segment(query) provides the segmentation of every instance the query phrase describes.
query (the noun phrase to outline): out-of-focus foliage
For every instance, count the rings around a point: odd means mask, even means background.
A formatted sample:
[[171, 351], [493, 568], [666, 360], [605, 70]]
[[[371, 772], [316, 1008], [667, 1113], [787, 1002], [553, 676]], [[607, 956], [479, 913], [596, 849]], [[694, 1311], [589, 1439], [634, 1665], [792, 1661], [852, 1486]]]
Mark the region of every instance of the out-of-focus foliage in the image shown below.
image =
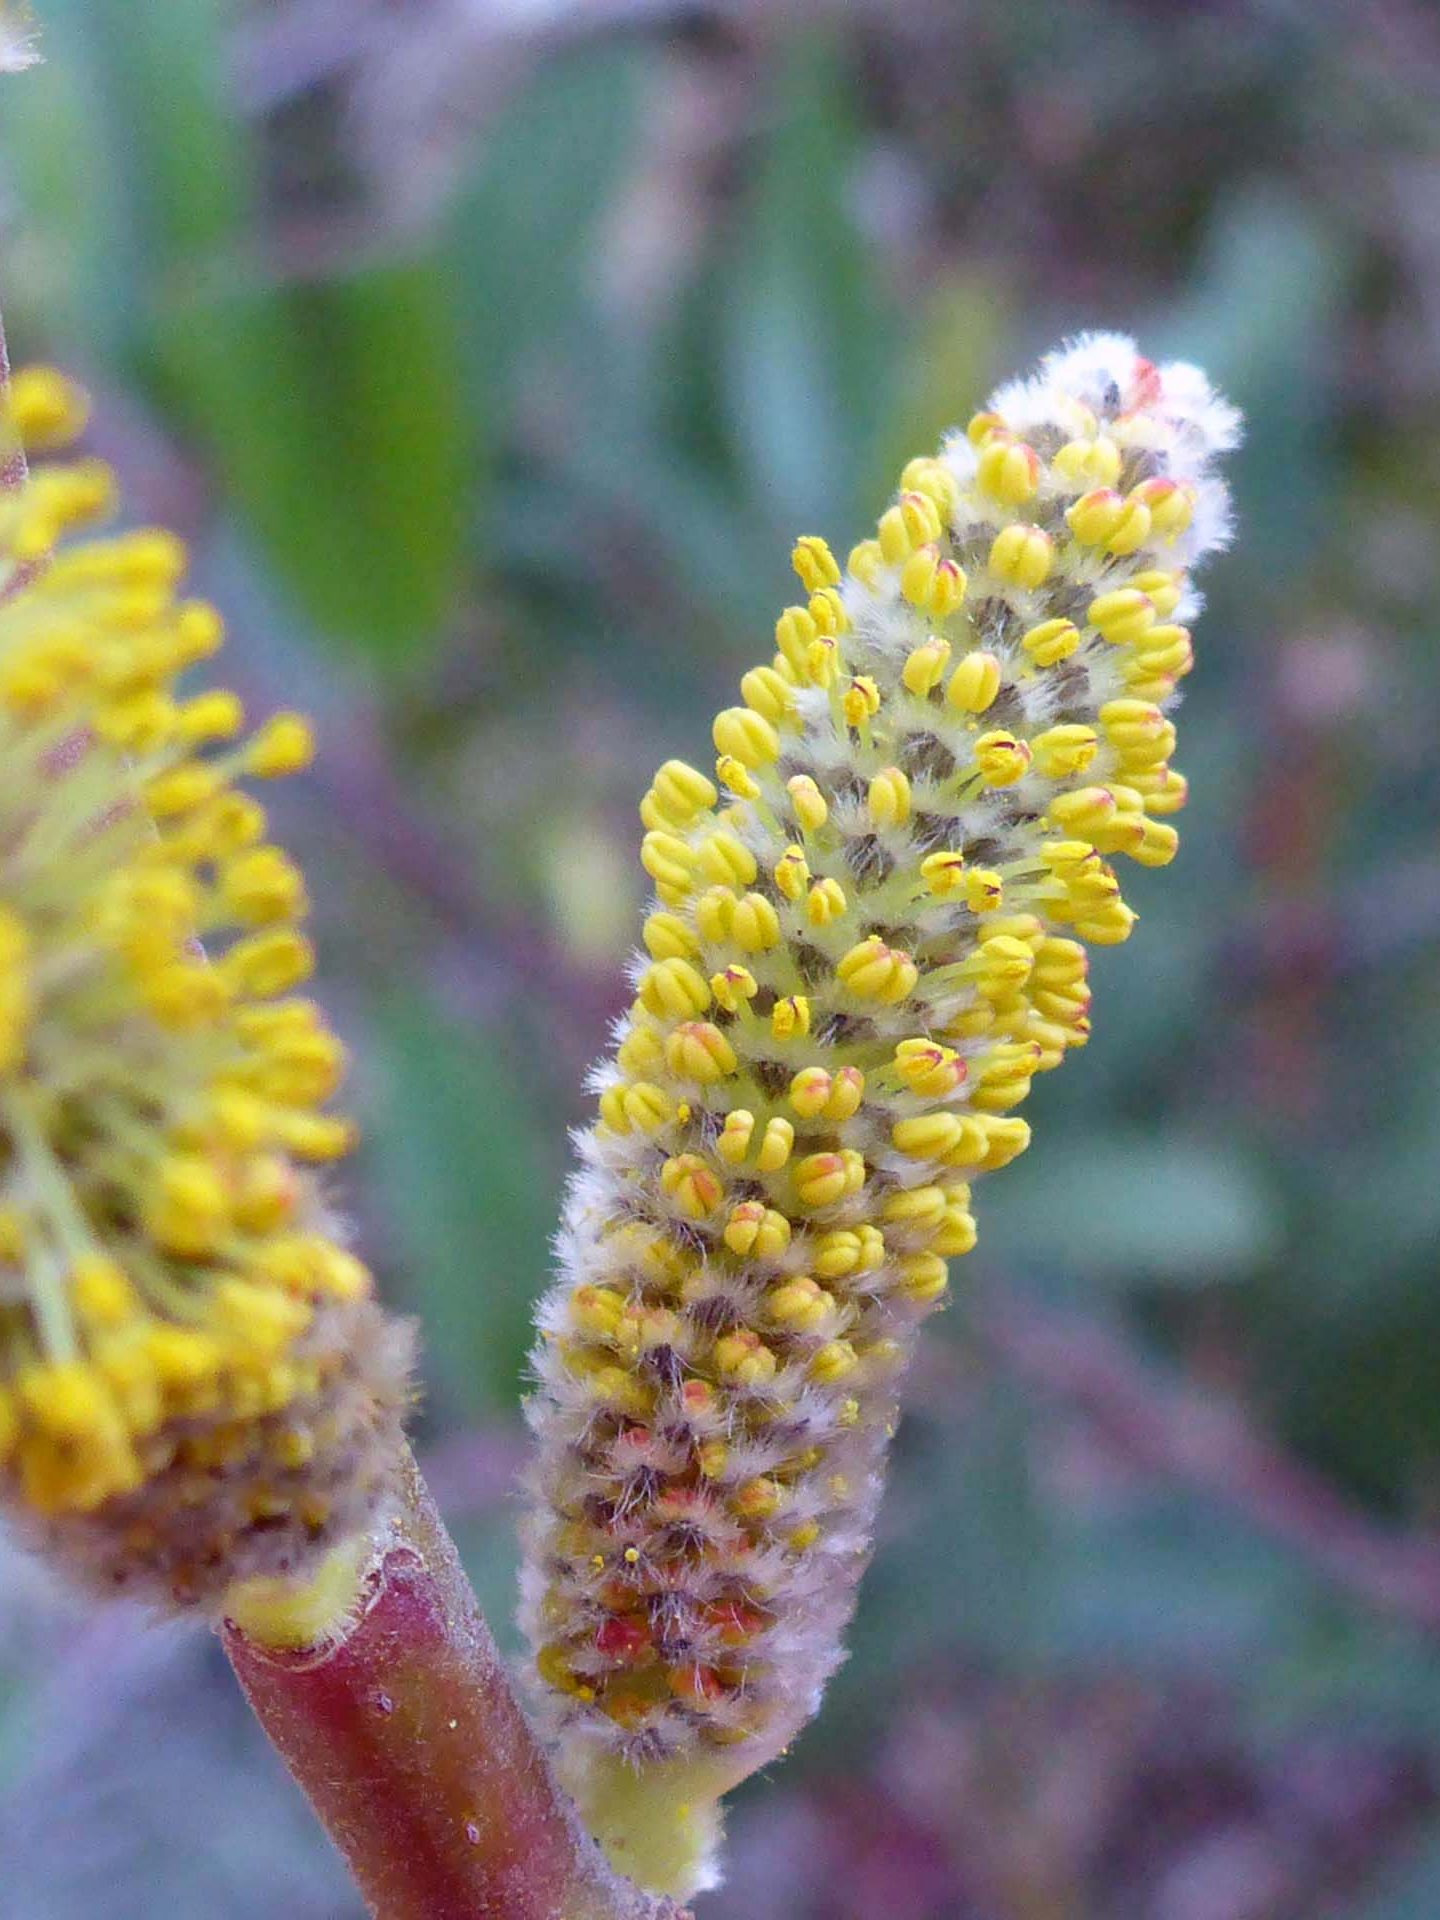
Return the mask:
[[[430, 1401], [421, 1424], [489, 1604], [505, 1608], [512, 1547], [497, 1488], [513, 1455], [529, 1301], [540, 1282], [585, 1061], [599, 1049], [641, 899], [634, 805], [659, 757], [704, 757], [707, 725], [783, 604], [792, 535], [856, 538], [904, 459], [1067, 329], [1104, 323], [1202, 360], [1250, 419], [1236, 473], [1242, 541], [1215, 569], [1183, 726], [1192, 795], [1178, 876], [1137, 890], [1137, 939], [1099, 960], [1093, 1045], [1035, 1096], [1036, 1151], [986, 1191], [972, 1282], [1103, 1321], [1250, 1414], [1386, 1521], [1420, 1529], [1440, 1511], [1440, 758], [1440, 538], [1440, 25], [1425, 0], [969, 0], [910, 6], [551, 0], [550, 5], [41, 0], [48, 63], [0, 95], [4, 307], [16, 355], [61, 359], [95, 388], [97, 445], [120, 465], [135, 512], [180, 524], [233, 621], [235, 666], [255, 703], [312, 705], [327, 741], [319, 769], [281, 823], [313, 874], [327, 995], [353, 1046], [366, 1150], [345, 1194], [391, 1295], [425, 1317]], [[736, 1887], [712, 1911], [789, 1919], [1428, 1920], [1440, 1909], [1440, 1674], [1434, 1642], [1365, 1608], [1211, 1502], [1157, 1482], [1100, 1432], [1017, 1382], [967, 1338], [964, 1289], [920, 1384], [850, 1662], [817, 1730], [736, 1815]], [[350, 1913], [341, 1877], [198, 1643], [87, 1623], [0, 1563], [0, 1920], [164, 1913], [192, 1920]]]

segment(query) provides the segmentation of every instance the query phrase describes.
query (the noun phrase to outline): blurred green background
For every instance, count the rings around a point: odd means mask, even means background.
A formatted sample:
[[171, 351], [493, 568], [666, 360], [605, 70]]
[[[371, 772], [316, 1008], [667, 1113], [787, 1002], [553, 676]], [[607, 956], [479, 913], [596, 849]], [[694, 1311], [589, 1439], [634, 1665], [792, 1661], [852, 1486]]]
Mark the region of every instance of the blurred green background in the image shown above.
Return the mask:
[[[307, 706], [325, 739], [319, 767], [278, 811], [312, 878], [328, 1001], [352, 1046], [366, 1144], [345, 1191], [388, 1295], [425, 1322], [428, 1395], [419, 1437], [497, 1628], [510, 1632], [514, 1467], [530, 1302], [542, 1283], [584, 1064], [601, 1048], [642, 899], [634, 804], [664, 753], [704, 758], [709, 715], [768, 644], [795, 533], [821, 531], [843, 551], [881, 506], [899, 465], [1067, 330], [1119, 325], [1153, 354], [1197, 357], [1247, 413], [1237, 551], [1215, 565], [1181, 732], [1192, 795], [1179, 867], [1126, 884], [1145, 921], [1131, 945], [1099, 957], [1094, 1043], [1032, 1100], [1038, 1150], [983, 1191], [980, 1247], [923, 1364], [853, 1648], [818, 1728], [736, 1808], [731, 1885], [701, 1910], [727, 1920], [1429, 1920], [1440, 1911], [1440, 729], [1440, 17], [1429, 0], [851, 0], [251, 0], [40, 0], [47, 64], [0, 94], [0, 285], [15, 358], [53, 357], [92, 386], [95, 445], [118, 464], [133, 514], [181, 527], [233, 630], [227, 673], [256, 707]], [[0, 1920], [355, 1920], [344, 1876], [248, 1721], [206, 1636], [88, 1612], [0, 1547]]]

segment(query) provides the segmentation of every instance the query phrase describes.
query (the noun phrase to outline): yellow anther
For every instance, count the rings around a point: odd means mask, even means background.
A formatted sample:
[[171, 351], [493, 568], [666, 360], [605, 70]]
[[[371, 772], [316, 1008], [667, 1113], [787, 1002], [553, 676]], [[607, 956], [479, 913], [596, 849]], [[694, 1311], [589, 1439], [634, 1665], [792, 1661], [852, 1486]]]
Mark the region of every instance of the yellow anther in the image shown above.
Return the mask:
[[649, 915], [645, 921], [642, 935], [646, 949], [654, 960], [694, 957], [699, 951], [699, 941], [693, 929], [679, 916], [670, 912], [658, 911]]
[[835, 1074], [831, 1093], [824, 1110], [824, 1118], [834, 1122], [842, 1122], [854, 1116], [863, 1101], [865, 1086], [865, 1074], [857, 1067], [848, 1064]]
[[1085, 772], [1093, 762], [1099, 746], [1098, 736], [1093, 728], [1080, 724], [1066, 724], [1050, 728], [1032, 739], [1031, 748], [1036, 769], [1048, 778], [1063, 779]]
[[1106, 641], [1118, 646], [1133, 645], [1154, 626], [1157, 615], [1156, 605], [1149, 595], [1135, 587], [1112, 590], [1099, 596], [1090, 602], [1086, 610], [1086, 619]]
[[939, 540], [942, 530], [940, 515], [934, 500], [916, 490], [902, 493], [898, 501], [881, 516], [877, 530], [882, 555], [889, 565], [899, 565], [918, 547]]
[[736, 1012], [756, 996], [759, 990], [756, 978], [748, 969], [738, 964], [733, 964], [711, 976], [709, 984], [716, 1003], [728, 1012]]
[[965, 866], [963, 854], [957, 850], [940, 850], [925, 857], [921, 863], [920, 872], [931, 894], [939, 898], [950, 897], [964, 889]]
[[313, 731], [307, 719], [297, 713], [281, 713], [270, 719], [250, 740], [244, 754], [246, 771], [259, 778], [281, 777], [300, 772], [307, 768], [314, 758], [315, 746]]
[[700, 843], [698, 850], [699, 865], [706, 876], [715, 882], [733, 886], [747, 886], [755, 880], [758, 869], [754, 854], [734, 833], [722, 828], [710, 834]]
[[739, 1519], [753, 1525], [774, 1518], [786, 1501], [786, 1490], [778, 1481], [768, 1477], [756, 1477], [737, 1488], [729, 1503], [731, 1510]]
[[711, 1003], [709, 984], [688, 961], [677, 957], [653, 963], [641, 976], [638, 991], [641, 1006], [656, 1018], [689, 1019], [704, 1012]]
[[878, 713], [881, 703], [881, 695], [877, 684], [872, 677], [861, 675], [852, 679], [842, 699], [842, 710], [847, 723], [853, 727], [859, 727]]
[[1075, 931], [1088, 942], [1098, 945], [1118, 945], [1128, 939], [1138, 916], [1123, 901], [1117, 900], [1074, 921]]
[[785, 1215], [756, 1201], [738, 1203], [730, 1212], [724, 1232], [725, 1244], [736, 1257], [764, 1260], [778, 1259], [789, 1247], [792, 1233], [791, 1224]]
[[726, 1117], [716, 1144], [716, 1150], [728, 1164], [739, 1165], [748, 1155], [755, 1126], [755, 1115], [747, 1109], [737, 1109], [731, 1111]]
[[828, 818], [828, 806], [815, 781], [809, 775], [794, 775], [786, 784], [797, 822], [803, 831], [815, 832], [824, 826]]
[[827, 690], [833, 685], [838, 671], [839, 657], [835, 640], [828, 636], [821, 636], [815, 640], [807, 650], [802, 677], [809, 683]]
[[724, 1033], [710, 1022], [686, 1022], [676, 1028], [666, 1041], [666, 1063], [676, 1078], [693, 1080], [703, 1084], [712, 1084], [725, 1078], [736, 1070], [736, 1053]]
[[712, 731], [715, 747], [720, 754], [732, 756], [748, 769], [755, 770], [764, 767], [777, 759], [780, 751], [779, 737], [774, 727], [763, 715], [746, 707], [734, 707], [722, 711], [715, 720]]
[[1134, 776], [1132, 782], [1142, 793], [1146, 812], [1153, 815], [1166, 815], [1183, 809], [1188, 796], [1188, 781], [1174, 768], [1163, 768], [1150, 774]]
[[145, 1208], [145, 1229], [162, 1245], [180, 1256], [199, 1257], [212, 1252], [230, 1224], [230, 1201], [223, 1178], [215, 1166], [199, 1155], [171, 1155], [160, 1162]]
[[1072, 621], [1058, 617], [1027, 630], [1020, 643], [1023, 650], [1038, 667], [1049, 667], [1069, 658], [1081, 645], [1081, 635]]
[[716, 1211], [724, 1198], [724, 1188], [717, 1175], [700, 1156], [688, 1153], [668, 1158], [661, 1170], [661, 1188], [684, 1216], [695, 1221], [704, 1219]]
[[872, 823], [880, 830], [897, 828], [906, 824], [911, 814], [911, 789], [909, 780], [900, 768], [891, 766], [885, 769], [871, 779], [868, 792], [868, 810]]
[[232, 739], [238, 734], [244, 722], [244, 709], [237, 696], [225, 690], [214, 690], [198, 696], [175, 710], [175, 722], [180, 739], [189, 745]]
[[771, 1322], [789, 1331], [800, 1332], [813, 1332], [828, 1324], [835, 1310], [835, 1301], [809, 1275], [802, 1275], [782, 1282], [769, 1290], [764, 1297], [765, 1314]]
[[919, 697], [928, 696], [943, 678], [949, 663], [952, 651], [950, 642], [941, 636], [933, 636], [908, 655], [902, 670], [902, 680], [907, 690]]
[[731, 795], [744, 800], [753, 800], [761, 796], [762, 789], [746, 767], [732, 755], [720, 755], [716, 763], [716, 776]]
[[864, 1180], [864, 1163], [860, 1156], [842, 1151], [811, 1154], [796, 1163], [793, 1170], [794, 1188], [798, 1202], [808, 1208], [819, 1209], [832, 1205], [857, 1190]]
[[959, 1116], [943, 1111], [923, 1115], [911, 1116], [895, 1122], [891, 1131], [891, 1142], [899, 1152], [916, 1159], [942, 1159], [961, 1141], [965, 1124]]
[[1007, 432], [1006, 421], [1002, 415], [993, 411], [981, 411], [973, 415], [967, 426], [966, 433], [971, 445], [977, 448], [984, 448], [995, 435]]
[[777, 620], [775, 632], [776, 646], [781, 657], [798, 673], [803, 673], [807, 655], [819, 632], [813, 615], [805, 607], [788, 607]]
[[783, 1117], [777, 1116], [768, 1121], [756, 1155], [756, 1164], [760, 1171], [769, 1173], [778, 1171], [788, 1163], [794, 1145], [795, 1133], [793, 1125]]
[[803, 847], [797, 844], [790, 844], [776, 863], [774, 870], [775, 885], [786, 900], [797, 902], [804, 896], [810, 879], [810, 871]]
[[121, 1327], [134, 1320], [141, 1310], [139, 1299], [133, 1286], [117, 1262], [103, 1255], [87, 1255], [76, 1261], [70, 1277], [71, 1297], [80, 1316], [89, 1326], [100, 1329]]
[[789, 1091], [790, 1103], [804, 1119], [815, 1119], [823, 1113], [831, 1096], [833, 1084], [832, 1077], [828, 1071], [818, 1066], [803, 1068], [794, 1076]]
[[1178, 607], [1184, 591], [1186, 576], [1182, 571], [1169, 571], [1161, 569], [1150, 569], [1135, 574], [1131, 581], [1131, 588], [1150, 598], [1159, 620], [1168, 620]]
[[742, 697], [747, 707], [777, 727], [793, 710], [795, 689], [793, 683], [787, 680], [773, 667], [759, 666], [746, 673], [740, 683]]
[[1000, 690], [1002, 675], [1001, 663], [995, 655], [985, 651], [976, 650], [968, 653], [961, 659], [949, 681], [946, 697], [949, 705], [961, 711], [976, 713], [985, 711], [995, 700]]
[[761, 894], [750, 892], [737, 902], [732, 916], [731, 937], [746, 953], [761, 953], [777, 945], [782, 935], [775, 906]]
[[853, 1345], [847, 1340], [832, 1340], [820, 1347], [811, 1358], [808, 1370], [811, 1378], [827, 1386], [832, 1385], [854, 1373], [859, 1363], [858, 1356]]
[[662, 894], [684, 896], [693, 884], [696, 856], [689, 843], [674, 834], [660, 830], [653, 830], [645, 834], [641, 847], [641, 863], [647, 873], [656, 883]]
[[1004, 890], [1002, 876], [991, 869], [970, 869], [966, 871], [964, 888], [966, 903], [972, 913], [978, 916], [998, 912], [1004, 905]]
[[303, 916], [308, 906], [303, 878], [296, 866], [276, 847], [262, 847], [246, 852], [226, 865], [220, 879], [219, 901], [240, 925], [258, 926]]
[[631, 1015], [632, 1025], [629, 1033], [617, 1051], [617, 1063], [624, 1072], [641, 1076], [659, 1071], [664, 1065], [664, 1048], [662, 1036], [647, 1020], [643, 1009], [637, 1001]]
[[764, 1385], [776, 1374], [778, 1362], [774, 1353], [754, 1331], [741, 1327], [717, 1339], [713, 1351], [714, 1364], [721, 1377], [743, 1387], [756, 1387]]
[[849, 950], [837, 964], [836, 974], [852, 993], [862, 999], [872, 999], [895, 1005], [909, 996], [918, 982], [918, 970], [910, 956], [902, 951], [888, 947], [878, 935], [872, 935]]
[[735, 908], [738, 903], [737, 896], [731, 888], [723, 886], [709, 887], [696, 899], [694, 909], [696, 927], [701, 938], [712, 944], [723, 944], [731, 939]]
[[797, 541], [791, 556], [793, 569], [807, 590], [813, 592], [839, 584], [841, 577], [840, 569], [828, 544], [819, 536], [804, 536]]
[[904, 562], [900, 576], [900, 589], [905, 600], [922, 612], [937, 620], [942, 620], [956, 612], [963, 603], [968, 585], [967, 575], [954, 559], [942, 554], [938, 545], [931, 543], [920, 547]]
[[1195, 503], [1194, 489], [1164, 477], [1156, 476], [1137, 485], [1129, 496], [1130, 501], [1145, 506], [1150, 516], [1150, 529], [1157, 537], [1170, 541], [1188, 529], [1193, 519]]
[[625, 1297], [616, 1289], [588, 1284], [579, 1286], [570, 1296], [569, 1309], [571, 1322], [578, 1331], [604, 1339], [612, 1338], [617, 1332], [623, 1319], [626, 1304]]
[[1179, 838], [1176, 829], [1158, 820], [1148, 819], [1145, 823], [1143, 834], [1139, 844], [1129, 849], [1130, 855], [1139, 865], [1150, 867], [1163, 867], [1173, 860], [1178, 850]]
[[976, 767], [986, 785], [996, 787], [1013, 784], [1028, 771], [1031, 761], [1031, 748], [1027, 741], [1005, 730], [994, 730], [978, 736], [974, 743], [974, 758]]
[[898, 1291], [915, 1305], [931, 1306], [943, 1298], [948, 1288], [948, 1269], [945, 1259], [935, 1252], [927, 1251], [909, 1255], [900, 1260], [897, 1267]]
[[1062, 445], [1051, 460], [1052, 471], [1067, 487], [1079, 490], [1114, 487], [1122, 472], [1122, 456], [1119, 448], [1109, 436], [1102, 435], [1092, 439], [1076, 439]]
[[885, 1203], [882, 1214], [883, 1220], [897, 1228], [927, 1233], [937, 1231], [944, 1222], [947, 1204], [947, 1194], [940, 1186], [930, 1185], [898, 1191], [891, 1195]]
[[928, 1098], [943, 1098], [955, 1091], [965, 1080], [965, 1067], [955, 1050], [922, 1036], [900, 1042], [895, 1051], [895, 1066], [905, 1084], [914, 1092]]
[[815, 883], [807, 896], [806, 908], [807, 918], [811, 925], [818, 927], [830, 924], [843, 917], [848, 909], [847, 898], [839, 882], [833, 878], [828, 877]]
[[870, 539], [859, 542], [851, 549], [847, 561], [848, 570], [854, 577], [873, 590], [878, 588], [884, 564], [884, 557], [878, 540]]
[[958, 505], [960, 490], [954, 475], [941, 459], [926, 456], [911, 459], [902, 472], [900, 484], [903, 491], [916, 491], [926, 494], [933, 500], [943, 519], [948, 519]]
[[945, 1258], [960, 1257], [973, 1250], [978, 1238], [976, 1223], [965, 1201], [952, 1201], [946, 1208], [944, 1220], [931, 1243], [931, 1251]]
[[718, 797], [716, 787], [703, 773], [677, 758], [664, 763], [657, 772], [652, 783], [651, 791], [668, 818], [679, 824], [686, 824], [698, 814], [714, 806]]
[[772, 1031], [776, 1039], [782, 1040], [809, 1035], [811, 1021], [811, 1010], [808, 996], [796, 995], [785, 997], [777, 1001], [772, 1011]]
[[1002, 999], [1023, 987], [1034, 968], [1034, 955], [1028, 944], [1010, 935], [996, 934], [985, 939], [964, 966], [964, 970], [974, 983], [978, 993], [991, 1000]]
[[990, 572], [999, 581], [1026, 590], [1038, 588], [1049, 575], [1053, 559], [1053, 541], [1042, 529], [1017, 523], [1006, 528], [996, 535], [990, 547], [987, 563]]
[[998, 431], [986, 441], [977, 464], [976, 477], [979, 487], [1006, 506], [1014, 507], [1031, 498], [1038, 489], [1042, 465], [1033, 448]]
[[808, 610], [821, 637], [836, 638], [850, 630], [850, 619], [842, 596], [835, 586], [827, 586], [813, 592], [808, 603]]
[[84, 431], [89, 415], [89, 400], [83, 389], [55, 370], [41, 365], [18, 369], [11, 377], [7, 398], [9, 412], [26, 451], [32, 454], [55, 451], [68, 445]]

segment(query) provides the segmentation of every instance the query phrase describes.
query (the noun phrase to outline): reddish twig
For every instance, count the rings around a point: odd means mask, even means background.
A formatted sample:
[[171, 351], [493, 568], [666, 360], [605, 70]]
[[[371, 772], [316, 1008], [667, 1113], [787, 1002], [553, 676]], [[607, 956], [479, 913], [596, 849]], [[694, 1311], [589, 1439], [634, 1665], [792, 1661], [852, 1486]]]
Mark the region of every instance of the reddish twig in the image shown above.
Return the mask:
[[333, 1648], [296, 1656], [260, 1648], [229, 1622], [222, 1633], [227, 1652], [254, 1711], [343, 1854], [379, 1920], [655, 1920], [682, 1920], [672, 1902], [643, 1894], [613, 1875], [558, 1787], [523, 1715], [437, 1511], [411, 1462], [402, 1512], [385, 1547], [360, 1619]]
[[1323, 1478], [1256, 1431], [1243, 1412], [1188, 1384], [1162, 1379], [1120, 1340], [1091, 1322], [992, 1291], [974, 1302], [972, 1324], [985, 1348], [1024, 1383], [1082, 1412], [1124, 1455], [1154, 1474], [1184, 1482], [1296, 1550], [1347, 1594], [1430, 1634], [1440, 1634], [1440, 1539], [1390, 1530], [1344, 1498]]

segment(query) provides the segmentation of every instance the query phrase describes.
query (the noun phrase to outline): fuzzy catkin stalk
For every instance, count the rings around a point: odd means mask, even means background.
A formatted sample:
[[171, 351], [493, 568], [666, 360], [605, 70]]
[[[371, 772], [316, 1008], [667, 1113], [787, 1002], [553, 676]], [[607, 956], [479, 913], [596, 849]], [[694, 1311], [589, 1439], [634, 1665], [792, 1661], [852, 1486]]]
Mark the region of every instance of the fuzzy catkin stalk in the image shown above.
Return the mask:
[[715, 720], [716, 776], [669, 760], [644, 798], [642, 860], [657, 892], [614, 1055], [595, 1074], [599, 1111], [568, 1199], [558, 1279], [542, 1306], [523, 1611], [564, 1772], [615, 1859], [649, 1884], [684, 1893], [708, 1882], [718, 1796], [781, 1750], [813, 1712], [834, 1668], [869, 1546], [898, 1394], [919, 1323], [946, 1298], [949, 1262], [975, 1245], [972, 1184], [1028, 1147], [1030, 1129], [1014, 1108], [1090, 1031], [1085, 943], [1117, 944], [1134, 925], [1108, 856], [1168, 865], [1186, 782], [1170, 765], [1176, 731], [1165, 711], [1191, 662], [1192, 566], [1227, 538], [1229, 507], [1214, 461], [1236, 441], [1239, 420], [1191, 366], [1155, 367], [1125, 338], [1093, 335], [1048, 358], [1034, 379], [1006, 387], [937, 456], [911, 462], [894, 501], [842, 571], [822, 539], [801, 539], [793, 560], [806, 597], [780, 615], [774, 656], [742, 678], [742, 702]]

